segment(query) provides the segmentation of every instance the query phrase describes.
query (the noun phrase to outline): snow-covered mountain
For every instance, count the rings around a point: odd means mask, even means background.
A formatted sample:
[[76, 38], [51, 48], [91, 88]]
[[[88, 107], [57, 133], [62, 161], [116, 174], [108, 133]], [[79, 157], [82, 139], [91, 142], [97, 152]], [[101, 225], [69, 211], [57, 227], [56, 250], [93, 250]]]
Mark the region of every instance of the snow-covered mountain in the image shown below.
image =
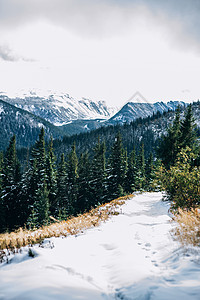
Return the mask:
[[104, 101], [94, 101], [89, 99], [83, 98], [80, 100], [70, 97], [69, 94], [58, 94], [54, 93], [47, 95], [39, 95], [33, 92], [29, 92], [31, 93], [25, 95], [14, 97], [10, 97], [6, 95], [0, 95], [0, 99], [34, 114], [50, 122], [55, 125], [64, 125], [75, 120], [85, 119], [89, 120], [100, 119], [107, 119], [116, 113], [117, 109], [118, 108], [108, 107]]
[[138, 118], [144, 118], [152, 115], [158, 112], [162, 113], [169, 110], [175, 110], [178, 106], [178, 105], [182, 106], [186, 106], [187, 104], [181, 101], [170, 101], [166, 103], [162, 102], [150, 103], [142, 103], [138, 102], [138, 103], [129, 102], [124, 105], [119, 112], [117, 112], [114, 116], [109, 119], [109, 123], [113, 124], [118, 123], [123, 123], [127, 122], [129, 123], [134, 120]]

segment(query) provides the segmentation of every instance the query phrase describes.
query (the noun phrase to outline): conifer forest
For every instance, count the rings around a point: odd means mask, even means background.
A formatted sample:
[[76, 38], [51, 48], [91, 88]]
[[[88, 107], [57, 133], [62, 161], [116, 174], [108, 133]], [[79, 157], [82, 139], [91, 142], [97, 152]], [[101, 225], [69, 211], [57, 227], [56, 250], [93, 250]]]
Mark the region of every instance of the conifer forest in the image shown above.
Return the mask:
[[[124, 195], [133, 193], [135, 191], [151, 191], [166, 188], [169, 199], [176, 199], [174, 206], [189, 207], [199, 205], [199, 194], [194, 195], [194, 191], [190, 186], [191, 196], [187, 191], [187, 197], [182, 191], [181, 181], [175, 186], [174, 182], [187, 173], [187, 179], [192, 184], [194, 178], [199, 178], [199, 167], [200, 163], [199, 148], [191, 106], [190, 104], [185, 112], [184, 118], [180, 119], [180, 108], [177, 109], [173, 123], [168, 129], [167, 134], [162, 136], [153, 152], [144, 151], [144, 145], [142, 141], [136, 151], [135, 147], [127, 153], [126, 144], [122, 142], [122, 138], [119, 125], [117, 127], [118, 131], [108, 153], [106, 143], [98, 138], [94, 147], [82, 153], [77, 156], [75, 141], [67, 155], [63, 153], [57, 158], [54, 153], [53, 138], [45, 141], [45, 131], [43, 127], [31, 151], [27, 150], [26, 163], [21, 166], [17, 155], [15, 134], [11, 139], [8, 147], [5, 152], [0, 154], [0, 224], [1, 232], [11, 231], [24, 226], [33, 229], [50, 223], [52, 219], [63, 220], [71, 216], [75, 216], [99, 205]], [[182, 169], [179, 167], [181, 161]], [[196, 187], [199, 188], [199, 182]]]

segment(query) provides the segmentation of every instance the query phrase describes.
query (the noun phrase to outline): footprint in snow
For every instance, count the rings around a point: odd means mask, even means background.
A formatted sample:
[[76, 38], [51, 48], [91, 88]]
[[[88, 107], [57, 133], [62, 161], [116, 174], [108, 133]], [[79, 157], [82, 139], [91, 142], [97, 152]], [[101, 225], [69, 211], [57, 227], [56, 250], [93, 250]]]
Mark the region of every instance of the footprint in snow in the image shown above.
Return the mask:
[[105, 247], [104, 248], [104, 249], [109, 250], [115, 250], [116, 248], [117, 247], [113, 244], [102, 244], [101, 246]]

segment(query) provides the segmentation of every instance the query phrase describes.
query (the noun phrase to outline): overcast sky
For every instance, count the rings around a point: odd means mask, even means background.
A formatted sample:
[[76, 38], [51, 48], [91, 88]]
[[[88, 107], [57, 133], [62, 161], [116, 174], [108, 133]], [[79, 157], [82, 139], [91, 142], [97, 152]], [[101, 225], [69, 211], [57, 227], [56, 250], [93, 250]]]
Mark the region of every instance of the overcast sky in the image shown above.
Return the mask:
[[0, 91], [12, 92], [12, 94], [20, 90], [38, 89], [55, 91], [67, 93], [74, 97], [87, 97], [96, 100], [105, 100], [108, 104], [121, 106], [138, 90], [149, 102], [175, 100], [191, 101], [200, 99], [200, 0], [194, 0], [71, 0], [0, 0]]

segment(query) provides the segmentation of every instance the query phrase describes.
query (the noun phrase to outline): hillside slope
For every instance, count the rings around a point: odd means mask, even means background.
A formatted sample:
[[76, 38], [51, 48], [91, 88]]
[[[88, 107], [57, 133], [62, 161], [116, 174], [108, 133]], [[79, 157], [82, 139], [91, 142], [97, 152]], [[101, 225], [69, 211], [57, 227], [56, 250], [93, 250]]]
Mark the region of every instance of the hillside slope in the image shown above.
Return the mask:
[[[74, 141], [75, 141], [78, 154], [82, 152], [87, 151], [91, 152], [97, 142], [98, 138], [106, 143], [107, 151], [109, 152], [112, 146], [116, 136], [118, 132], [121, 132], [123, 142], [129, 154], [132, 150], [135, 145], [137, 152], [142, 141], [144, 144], [144, 148], [147, 155], [151, 152], [155, 152], [155, 150], [158, 144], [158, 139], [164, 134], [166, 134], [168, 128], [172, 123], [174, 119], [175, 113], [174, 111], [168, 111], [163, 113], [158, 112], [152, 116], [143, 119], [139, 118], [129, 124], [125, 123], [124, 125], [118, 124], [116, 125], [104, 126], [91, 132], [83, 133], [69, 137], [64, 137], [62, 141], [55, 141], [54, 145], [55, 151], [59, 156], [62, 153], [68, 153]], [[197, 127], [197, 134], [200, 135], [200, 102], [195, 102], [192, 106], [193, 113]], [[182, 118], [184, 114], [185, 108], [183, 106], [181, 114]]]
[[41, 118], [34, 115], [30, 113], [7, 103], [1, 100], [0, 101], [0, 150], [4, 150], [8, 145], [10, 137], [14, 134], [16, 135], [17, 147], [26, 147], [31, 145], [35, 143], [35, 142], [38, 137], [41, 127], [44, 127], [46, 135], [46, 138], [50, 138], [52, 134], [54, 138], [58, 138], [63, 136], [62, 130]]

